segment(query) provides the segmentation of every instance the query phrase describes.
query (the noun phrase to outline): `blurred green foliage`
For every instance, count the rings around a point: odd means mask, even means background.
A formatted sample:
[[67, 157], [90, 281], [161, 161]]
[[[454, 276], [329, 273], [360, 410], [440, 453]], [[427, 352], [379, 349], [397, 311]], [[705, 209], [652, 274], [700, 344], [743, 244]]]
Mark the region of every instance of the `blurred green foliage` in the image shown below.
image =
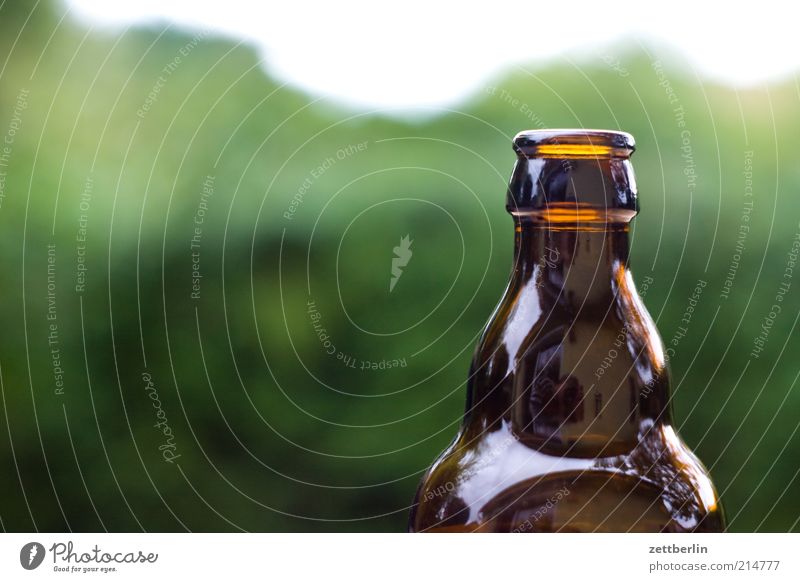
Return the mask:
[[[798, 224], [796, 137], [800, 131], [797, 85], [791, 81], [739, 91], [697, 79], [680, 59], [656, 47], [626, 46], [499, 75], [463, 104], [414, 112], [361, 111], [304, 94], [271, 78], [253, 49], [233, 41], [165, 26], [98, 31], [61, 15], [64, 8], [7, 1], [0, 12], [0, 140], [16, 127], [7, 155], [0, 210], [2, 281], [0, 364], [2, 380], [0, 520], [6, 530], [205, 530], [316, 531], [401, 530], [420, 474], [456, 432], [463, 408], [463, 387], [473, 346], [504, 287], [511, 264], [512, 226], [504, 207], [505, 186], [513, 161], [510, 140], [518, 130], [542, 127], [597, 127], [630, 131], [637, 139], [636, 167], [642, 207], [632, 238], [635, 279], [653, 278], [645, 299], [666, 341], [674, 336], [698, 279], [708, 284], [672, 360], [675, 417], [686, 441], [711, 469], [735, 531], [795, 531], [800, 510], [797, 362], [798, 281], [793, 281], [759, 358], [748, 357], [783, 279]], [[390, 294], [392, 248], [410, 234], [414, 256]], [[753, 210], [743, 222], [748, 152], [752, 152]], [[728, 298], [721, 297], [745, 223], [748, 228]], [[178, 460], [163, 458], [165, 419]], [[362, 362], [394, 361], [399, 367], [361, 370]], [[62, 395], [54, 382], [54, 347], [64, 382]], [[199, 298], [192, 298], [193, 271], [201, 273]], [[320, 66], [339, 57], [333, 49], [320, 54]]]

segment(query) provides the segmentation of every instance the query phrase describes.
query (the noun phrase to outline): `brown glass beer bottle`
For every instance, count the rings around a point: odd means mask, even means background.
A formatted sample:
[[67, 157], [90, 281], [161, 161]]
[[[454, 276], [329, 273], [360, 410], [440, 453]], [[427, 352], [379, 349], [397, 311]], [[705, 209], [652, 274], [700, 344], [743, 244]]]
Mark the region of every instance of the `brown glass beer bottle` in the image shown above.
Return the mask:
[[573, 130], [522, 131], [513, 141], [518, 158], [509, 185], [507, 206], [516, 226], [514, 264], [510, 282], [477, 347], [469, 375], [465, 418], [457, 437], [428, 470], [419, 487], [410, 519], [410, 531], [469, 532], [660, 532], [723, 531], [724, 521], [717, 494], [704, 467], [678, 436], [670, 418], [669, 373], [661, 339], [636, 290], [628, 263], [629, 224], [638, 211], [637, 192], [630, 157], [634, 150], [633, 136], [622, 132]]

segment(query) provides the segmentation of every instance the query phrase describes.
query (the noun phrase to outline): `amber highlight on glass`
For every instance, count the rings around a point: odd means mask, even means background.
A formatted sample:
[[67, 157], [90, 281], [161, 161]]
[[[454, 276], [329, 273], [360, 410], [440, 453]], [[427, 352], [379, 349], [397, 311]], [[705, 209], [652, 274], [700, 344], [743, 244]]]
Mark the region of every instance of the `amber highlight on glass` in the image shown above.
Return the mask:
[[424, 476], [418, 489], [408, 528], [416, 532], [714, 532], [724, 530], [722, 510], [707, 471], [678, 436], [671, 420], [668, 370], [663, 343], [635, 287], [628, 263], [630, 222], [638, 211], [637, 191], [630, 157], [634, 150], [633, 136], [622, 132], [574, 130], [522, 131], [513, 141], [518, 158], [508, 187], [507, 208], [514, 220], [515, 238], [514, 266], [509, 285], [478, 343], [469, 374], [465, 417], [459, 433]]

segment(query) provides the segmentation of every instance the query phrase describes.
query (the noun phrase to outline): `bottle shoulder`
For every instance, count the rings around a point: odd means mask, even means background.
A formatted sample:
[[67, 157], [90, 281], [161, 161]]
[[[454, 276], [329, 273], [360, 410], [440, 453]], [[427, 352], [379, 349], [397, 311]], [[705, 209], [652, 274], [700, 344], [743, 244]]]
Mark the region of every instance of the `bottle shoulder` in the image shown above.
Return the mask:
[[621, 331], [637, 343], [648, 347], [648, 352], [657, 360], [664, 360], [665, 352], [662, 340], [652, 317], [638, 293], [629, 270], [619, 267], [617, 275], [607, 287], [603, 287], [593, 295], [577, 298], [566, 289], [562, 280], [553, 284], [543, 283], [535, 275], [523, 280], [512, 279], [486, 325], [477, 347], [477, 353], [489, 354], [500, 344], [505, 344], [510, 356], [519, 355], [518, 347], [524, 347], [524, 339], [533, 340], [538, 336], [561, 330], [569, 331], [575, 328], [593, 328], [600, 333], [609, 332], [615, 334]]

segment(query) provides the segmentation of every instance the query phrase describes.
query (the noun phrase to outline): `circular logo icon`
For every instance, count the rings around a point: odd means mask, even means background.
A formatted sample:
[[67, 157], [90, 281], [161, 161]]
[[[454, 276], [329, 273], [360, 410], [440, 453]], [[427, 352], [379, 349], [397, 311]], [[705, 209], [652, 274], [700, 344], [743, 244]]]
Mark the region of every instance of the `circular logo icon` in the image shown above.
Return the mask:
[[37, 542], [29, 542], [23, 546], [20, 552], [20, 562], [23, 568], [27, 570], [32, 570], [41, 565], [45, 557], [45, 549], [43, 545]]

